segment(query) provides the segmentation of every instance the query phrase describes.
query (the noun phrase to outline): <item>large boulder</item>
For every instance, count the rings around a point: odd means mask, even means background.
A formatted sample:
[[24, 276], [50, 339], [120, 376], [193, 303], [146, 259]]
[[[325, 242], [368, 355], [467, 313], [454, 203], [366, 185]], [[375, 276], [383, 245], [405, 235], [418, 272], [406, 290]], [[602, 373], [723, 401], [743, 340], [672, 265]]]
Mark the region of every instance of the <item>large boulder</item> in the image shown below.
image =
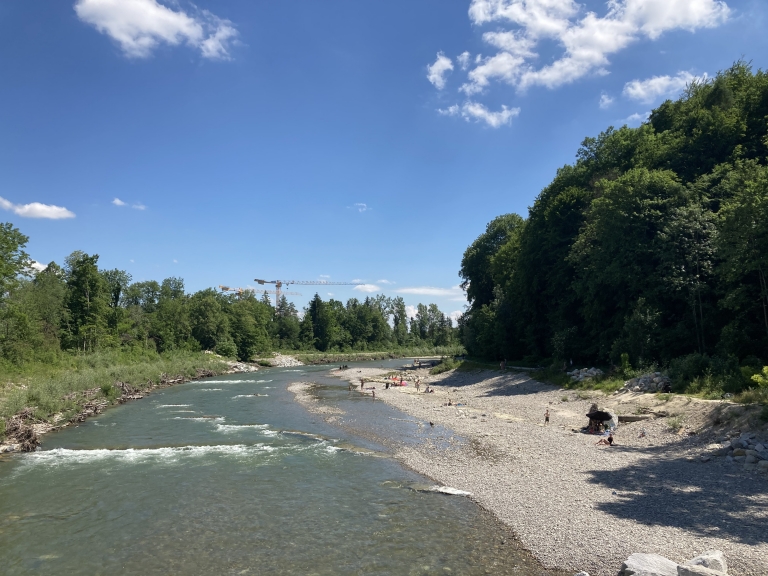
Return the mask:
[[678, 576], [678, 564], [668, 559], [656, 554], [634, 553], [623, 564], [619, 576]]
[[728, 564], [725, 560], [725, 557], [720, 550], [708, 550], [689, 560], [682, 565], [685, 566], [703, 566], [712, 570], [718, 570], [721, 572], [728, 572]]
[[722, 551], [718, 550], [709, 550], [694, 558], [684, 563], [684, 566], [700, 566], [725, 573], [727, 570], [727, 563]]
[[727, 576], [725, 572], [710, 569], [703, 566], [695, 565], [688, 566], [684, 565], [679, 565], [677, 575], [680, 576]]

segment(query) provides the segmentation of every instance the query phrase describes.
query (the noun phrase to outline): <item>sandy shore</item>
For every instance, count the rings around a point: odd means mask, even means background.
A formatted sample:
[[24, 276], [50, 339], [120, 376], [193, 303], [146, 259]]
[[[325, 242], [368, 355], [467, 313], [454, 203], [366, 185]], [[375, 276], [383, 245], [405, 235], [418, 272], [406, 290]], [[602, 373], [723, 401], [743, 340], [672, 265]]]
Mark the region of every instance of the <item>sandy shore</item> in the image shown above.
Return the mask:
[[[587, 571], [593, 576], [615, 576], [623, 560], [635, 552], [656, 553], [681, 563], [710, 548], [724, 551], [733, 576], [768, 575], [768, 477], [744, 471], [717, 458], [705, 463], [700, 457], [717, 438], [704, 433], [692, 435], [672, 433], [665, 418], [620, 425], [616, 435], [617, 447], [595, 447], [596, 437], [572, 432], [586, 423], [584, 415], [593, 401], [600, 402], [601, 395], [592, 400], [530, 379], [524, 374], [489, 372], [428, 375], [422, 372], [422, 393], [417, 394], [412, 385], [387, 389], [380, 383], [366, 384], [376, 387], [376, 400], [382, 400], [419, 419], [450, 430], [464, 441], [399, 445], [395, 437], [388, 440], [396, 455], [405, 465], [444, 484], [473, 493], [473, 498], [514, 530], [521, 541], [545, 566]], [[377, 378], [384, 373], [378, 368], [337, 374], [359, 386], [359, 378]], [[543, 426], [544, 410], [550, 409], [551, 424]], [[426, 381], [436, 392], [424, 394]]]

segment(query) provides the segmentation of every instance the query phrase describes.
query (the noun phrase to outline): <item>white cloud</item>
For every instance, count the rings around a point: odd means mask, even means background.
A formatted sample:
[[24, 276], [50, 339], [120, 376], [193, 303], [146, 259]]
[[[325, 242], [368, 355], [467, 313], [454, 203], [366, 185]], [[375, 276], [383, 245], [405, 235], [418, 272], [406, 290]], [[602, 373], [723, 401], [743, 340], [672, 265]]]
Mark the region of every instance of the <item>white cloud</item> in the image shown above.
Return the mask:
[[479, 103], [469, 101], [463, 104], [461, 111], [462, 116], [468, 121], [472, 120], [485, 122], [489, 127], [496, 128], [506, 124], [510, 124], [512, 118], [518, 116], [520, 112], [520, 108], [509, 108], [503, 104], [500, 111], [494, 112], [489, 111], [485, 106]]
[[413, 318], [416, 316], [417, 312], [417, 308], [414, 306], [410, 305], [406, 305], [406, 316], [409, 318]]
[[350, 282], [357, 284], [361, 284], [364, 283], [363, 280], [359, 279], [354, 279]]
[[599, 102], [599, 107], [602, 109], [606, 109], [610, 107], [613, 103], [614, 102], [614, 98], [604, 93], [602, 93]]
[[61, 219], [74, 218], [75, 214], [66, 208], [62, 207], [34, 202], [27, 204], [15, 204], [0, 196], [0, 208], [10, 211], [22, 217], [28, 218]]
[[215, 31], [199, 44], [203, 57], [214, 60], [230, 60], [229, 47], [229, 43], [237, 37], [238, 33], [229, 21], [218, 18], [207, 11], [203, 11], [208, 18], [209, 22], [215, 22]]
[[379, 286], [372, 284], [359, 284], [352, 289], [366, 293], [370, 293], [379, 292], [380, 290]]
[[330, 292], [329, 292], [326, 294], [330, 297], [333, 297], [334, 295], [334, 293]]
[[467, 50], [457, 57], [457, 61], [462, 70], [466, 70], [468, 68], [470, 60], [470, 54]]
[[29, 268], [35, 272], [35, 273], [40, 272], [41, 272], [47, 268], [47, 265], [45, 265], [39, 262], [32, 260], [30, 263]]
[[382, 284], [389, 285], [396, 284], [396, 282], [387, 280], [386, 279], [382, 279], [377, 281], [378, 284]]
[[130, 259], [130, 261], [129, 259], [130, 263], [134, 263], [135, 262], [134, 259]]
[[[643, 38], [654, 40], [665, 32], [679, 29], [691, 31], [718, 26], [728, 18], [731, 11], [724, 0], [608, 0], [605, 14], [600, 16], [573, 0], [472, 0], [469, 10], [469, 17], [474, 24], [500, 23], [512, 28], [483, 33], [483, 40], [498, 51], [495, 55], [477, 59], [475, 67], [467, 72], [468, 81], [460, 89], [469, 96], [486, 90], [492, 80], [498, 80], [522, 90], [538, 85], [552, 89], [577, 80], [589, 74], [606, 74], [610, 56]], [[543, 41], [556, 42], [562, 47], [562, 53], [551, 63], [538, 67], [534, 61], [538, 56], [534, 49]]]
[[74, 7], [76, 14], [80, 20], [95, 27], [100, 33], [108, 35], [117, 42], [127, 57], [136, 58], [147, 58], [161, 44], [175, 46], [184, 43], [200, 50], [203, 57], [210, 59], [230, 59], [229, 45], [238, 34], [231, 22], [219, 18], [207, 11], [200, 11], [194, 15], [187, 14], [175, 3], [178, 10], [174, 10], [154, 0], [77, 0]]
[[366, 211], [370, 209], [369, 208], [366, 203], [354, 203], [354, 208], [358, 210], [357, 211], [361, 213]]
[[534, 39], [523, 35], [518, 31], [498, 31], [494, 32], [487, 32], [483, 34], [483, 40], [487, 43], [511, 55], [527, 57], [534, 57], [537, 55], [532, 50], [536, 43]]
[[652, 103], [661, 97], [666, 97], [675, 96], [682, 92], [688, 85], [695, 81], [706, 79], [707, 75], [705, 73], [701, 79], [686, 71], [681, 71], [675, 76], [657, 76], [644, 80], [637, 79], [626, 83], [623, 90], [623, 94], [629, 98], [647, 104]]
[[454, 104], [446, 109], [437, 109], [437, 111], [440, 115], [451, 116], [455, 116], [459, 114], [460, 109], [458, 105]]
[[438, 52], [436, 61], [427, 67], [427, 79], [438, 89], [443, 89], [445, 86], [447, 73], [454, 69], [451, 59], [445, 56], [442, 52]]
[[525, 62], [525, 58], [518, 55], [513, 55], [507, 52], [501, 52], [496, 55], [482, 60], [482, 63], [468, 73], [470, 82], [462, 85], [460, 90], [469, 96], [483, 91], [490, 83], [490, 78], [499, 78], [510, 84], [514, 84], [518, 79], [523, 70], [523, 66]]
[[395, 292], [399, 294], [403, 294], [425, 296], [431, 296], [447, 298], [452, 301], [466, 301], [466, 297], [462, 289], [458, 285], [450, 288], [444, 288], [427, 286], [415, 287], [410, 287], [398, 289]]
[[322, 274], [318, 276], [321, 278], [324, 279], [328, 279], [332, 276], [328, 275]]
[[464, 312], [461, 310], [457, 310], [448, 314], [455, 326], [457, 324], [459, 319], [463, 314]]
[[140, 211], [146, 210], [147, 207], [141, 203], [137, 203], [132, 205], [132, 208], [138, 210], [142, 210]]
[[126, 203], [118, 198], [114, 198], [112, 202], [115, 206], [117, 206], [121, 207], [126, 205]]
[[646, 121], [650, 115], [650, 111], [642, 113], [636, 113], [632, 114], [623, 120], [622, 122], [628, 124], [639, 124]]
[[173, 259], [173, 263], [178, 263], [178, 260], [177, 259]]
[[446, 116], [455, 116], [460, 115], [467, 121], [485, 122], [489, 127], [497, 128], [506, 124], [510, 124], [512, 118], [518, 116], [520, 112], [520, 108], [508, 108], [505, 104], [498, 112], [492, 112], [482, 104], [469, 100], [460, 106], [455, 104], [445, 109], [437, 109], [438, 114]]

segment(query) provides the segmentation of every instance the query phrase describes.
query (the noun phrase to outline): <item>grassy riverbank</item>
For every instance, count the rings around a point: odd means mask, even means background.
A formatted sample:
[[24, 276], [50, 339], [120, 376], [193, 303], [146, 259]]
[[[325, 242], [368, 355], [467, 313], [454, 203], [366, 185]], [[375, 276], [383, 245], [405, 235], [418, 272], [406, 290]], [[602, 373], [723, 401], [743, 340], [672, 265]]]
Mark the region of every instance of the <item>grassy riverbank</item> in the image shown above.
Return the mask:
[[407, 348], [393, 350], [365, 352], [331, 353], [310, 353], [291, 351], [283, 351], [282, 354], [293, 356], [302, 363], [311, 365], [320, 364], [335, 364], [349, 362], [368, 361], [412, 357], [422, 357], [443, 356], [450, 357], [465, 353], [463, 347], [457, 346], [445, 346], [437, 347], [423, 346], [425, 347]]
[[54, 363], [31, 363], [20, 367], [4, 366], [0, 370], [0, 442], [5, 434], [5, 424], [8, 419], [25, 409], [31, 409], [31, 416], [38, 422], [64, 422], [79, 412], [86, 403], [96, 400], [114, 404], [124, 391], [114, 385], [118, 382], [124, 383], [139, 393], [160, 383], [165, 378], [195, 378], [200, 370], [219, 374], [227, 369], [226, 364], [219, 358], [204, 353], [178, 352], [163, 354], [145, 351], [134, 353], [107, 351], [81, 355], [62, 354]]

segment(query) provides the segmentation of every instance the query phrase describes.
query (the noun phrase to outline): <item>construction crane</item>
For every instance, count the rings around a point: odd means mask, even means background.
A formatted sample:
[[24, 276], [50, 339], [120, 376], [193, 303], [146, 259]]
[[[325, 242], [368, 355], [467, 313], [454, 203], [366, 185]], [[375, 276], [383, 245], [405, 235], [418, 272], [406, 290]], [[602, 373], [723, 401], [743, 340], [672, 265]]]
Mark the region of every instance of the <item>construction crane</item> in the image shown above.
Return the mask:
[[[253, 289], [234, 288], [222, 285], [219, 285], [219, 289], [223, 292], [234, 292], [238, 297], [242, 297], [243, 294], [249, 292], [257, 292]], [[288, 295], [295, 295], [300, 296], [303, 294], [296, 292], [281, 292], [277, 290], [263, 290], [259, 290], [259, 293], [268, 294], [276, 294], [275, 308], [279, 303], [279, 298], [281, 294]]]
[[275, 292], [277, 296], [277, 300], [279, 300], [281, 294], [286, 294], [288, 293], [281, 290], [283, 286], [287, 287], [292, 284], [295, 285], [317, 285], [321, 286], [342, 285], [349, 285], [358, 286], [362, 284], [361, 282], [343, 282], [321, 281], [307, 281], [285, 280], [277, 280], [269, 281], [261, 279], [254, 279], [254, 281], [261, 285], [270, 284], [274, 284], [276, 288]]

